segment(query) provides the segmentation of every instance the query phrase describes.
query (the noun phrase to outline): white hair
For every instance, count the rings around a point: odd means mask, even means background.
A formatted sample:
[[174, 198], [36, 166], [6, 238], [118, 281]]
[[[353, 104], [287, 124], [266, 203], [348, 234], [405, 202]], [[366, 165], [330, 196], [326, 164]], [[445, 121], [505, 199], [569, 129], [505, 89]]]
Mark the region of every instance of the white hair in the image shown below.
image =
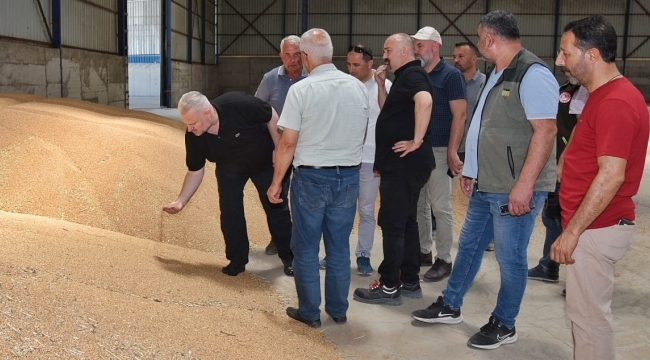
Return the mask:
[[298, 45], [300, 45], [300, 41], [301, 41], [300, 37], [299, 37], [295, 35], [289, 35], [281, 40], [280, 47], [281, 52], [285, 42], [292, 42]]
[[331, 62], [333, 54], [333, 45], [329, 34], [325, 30], [318, 28], [313, 28], [304, 33], [301, 37], [300, 49], [313, 61], [320, 63]]
[[206, 96], [197, 91], [191, 91], [184, 94], [179, 101], [177, 107], [181, 115], [193, 110], [201, 111], [212, 106]]

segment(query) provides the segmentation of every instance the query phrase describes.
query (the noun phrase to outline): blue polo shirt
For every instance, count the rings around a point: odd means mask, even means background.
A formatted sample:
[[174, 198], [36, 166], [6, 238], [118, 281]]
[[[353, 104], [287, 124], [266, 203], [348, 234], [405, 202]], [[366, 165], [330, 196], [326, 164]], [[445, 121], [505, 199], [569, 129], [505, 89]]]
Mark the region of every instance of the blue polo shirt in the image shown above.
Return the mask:
[[430, 138], [431, 138], [433, 147], [447, 147], [449, 143], [450, 133], [453, 117], [450, 107], [449, 102], [454, 100], [463, 99], [467, 99], [466, 83], [462, 74], [458, 69], [446, 63], [443, 57], [441, 60], [429, 74], [433, 84], [433, 95], [434, 105], [432, 113]]
[[308, 75], [304, 68], [301, 75], [295, 80], [290, 79], [285, 70], [284, 65], [280, 65], [265, 74], [254, 96], [270, 104], [276, 111], [280, 115], [281, 115], [288, 91], [290, 86], [303, 79]]

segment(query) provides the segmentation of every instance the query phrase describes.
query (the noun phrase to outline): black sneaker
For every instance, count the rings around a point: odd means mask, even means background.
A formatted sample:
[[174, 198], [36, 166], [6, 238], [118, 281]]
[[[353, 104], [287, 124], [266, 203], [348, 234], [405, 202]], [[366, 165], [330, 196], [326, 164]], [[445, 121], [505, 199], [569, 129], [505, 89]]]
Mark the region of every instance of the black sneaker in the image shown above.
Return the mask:
[[559, 281], [559, 277], [557, 274], [553, 275], [549, 275], [541, 269], [539, 265], [535, 267], [530, 269], [529, 268], [527, 275], [528, 279], [541, 281], [546, 282], [556, 283]]
[[363, 303], [374, 304], [384, 304], [394, 306], [402, 305], [400, 286], [396, 286], [393, 288], [386, 288], [379, 280], [375, 280], [368, 289], [364, 288], [357, 288], [354, 292], [353, 299]]
[[509, 329], [504, 326], [500, 326], [500, 321], [492, 315], [487, 324], [480, 328], [480, 331], [471, 337], [468, 341], [468, 346], [486, 350], [496, 349], [503, 344], [510, 344], [516, 342], [518, 338], [515, 327]]
[[425, 309], [417, 310], [412, 312], [412, 317], [417, 320], [422, 322], [431, 323], [456, 324], [462, 322], [463, 318], [459, 309], [455, 311], [448, 306], [444, 304], [442, 296], [439, 296], [436, 302], [435, 302]]
[[422, 290], [420, 285], [419, 282], [417, 282], [412, 284], [406, 283], [402, 283], [401, 286], [401, 295], [402, 295], [409, 298], [413, 298], [415, 299], [422, 298]]

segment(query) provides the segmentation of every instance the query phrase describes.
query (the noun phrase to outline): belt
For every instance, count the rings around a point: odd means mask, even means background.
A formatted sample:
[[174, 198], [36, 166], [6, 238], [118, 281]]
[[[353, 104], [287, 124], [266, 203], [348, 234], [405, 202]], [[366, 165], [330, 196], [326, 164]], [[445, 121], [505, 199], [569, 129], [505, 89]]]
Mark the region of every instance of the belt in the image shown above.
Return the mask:
[[304, 165], [300, 165], [296, 167], [299, 169], [330, 169], [328, 170], [335, 169], [350, 169], [359, 168], [360, 166], [361, 165], [341, 166], [314, 166]]

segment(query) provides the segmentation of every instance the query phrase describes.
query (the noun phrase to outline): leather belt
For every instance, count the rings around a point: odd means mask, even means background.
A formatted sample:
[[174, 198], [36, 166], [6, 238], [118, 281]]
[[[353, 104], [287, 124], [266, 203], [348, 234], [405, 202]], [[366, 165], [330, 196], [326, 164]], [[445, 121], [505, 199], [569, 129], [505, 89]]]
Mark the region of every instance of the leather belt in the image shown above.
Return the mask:
[[296, 168], [303, 169], [330, 169], [328, 170], [335, 169], [350, 169], [359, 168], [360, 166], [361, 165], [343, 166], [314, 166], [304, 165], [300, 165]]

